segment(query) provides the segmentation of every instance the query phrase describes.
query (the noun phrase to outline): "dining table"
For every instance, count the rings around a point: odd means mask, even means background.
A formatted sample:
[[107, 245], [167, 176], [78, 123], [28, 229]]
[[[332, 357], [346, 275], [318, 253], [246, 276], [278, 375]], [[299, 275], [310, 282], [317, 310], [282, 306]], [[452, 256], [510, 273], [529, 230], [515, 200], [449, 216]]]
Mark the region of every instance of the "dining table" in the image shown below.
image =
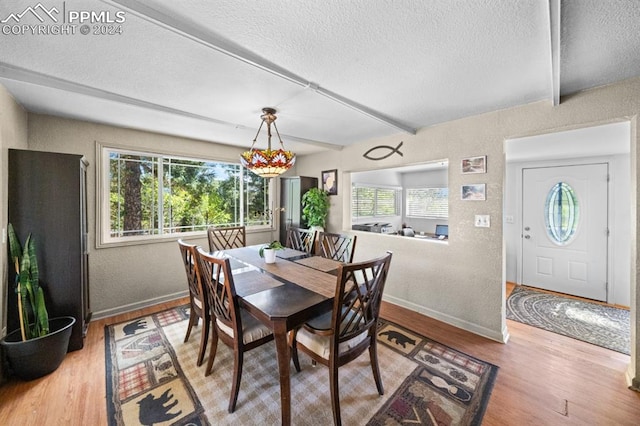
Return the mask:
[[229, 257], [239, 305], [273, 331], [279, 375], [281, 407], [281, 423], [288, 426], [291, 422], [291, 403], [290, 372], [291, 354], [288, 339], [288, 332], [317, 316], [332, 310], [337, 282], [337, 272], [341, 262], [288, 248], [277, 251], [275, 263], [266, 263], [259, 253], [262, 245], [250, 246], [224, 250], [222, 256]]

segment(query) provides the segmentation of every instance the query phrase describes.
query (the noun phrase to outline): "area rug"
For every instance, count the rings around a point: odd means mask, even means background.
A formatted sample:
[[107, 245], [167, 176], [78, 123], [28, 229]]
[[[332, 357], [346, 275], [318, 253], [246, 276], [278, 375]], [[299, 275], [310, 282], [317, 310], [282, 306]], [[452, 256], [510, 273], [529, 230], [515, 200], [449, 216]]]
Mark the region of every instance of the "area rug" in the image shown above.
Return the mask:
[[628, 310], [617, 308], [534, 290], [523, 286], [517, 286], [507, 300], [507, 318], [516, 321], [603, 347], [625, 354], [630, 355], [630, 318]]
[[[212, 374], [208, 377], [204, 376], [206, 360], [200, 368], [196, 364], [201, 327], [195, 327], [188, 342], [183, 344], [188, 318], [188, 305], [118, 324], [105, 326], [107, 402], [108, 425], [280, 425], [280, 401], [278, 372], [273, 341], [245, 354], [242, 379], [236, 410], [231, 415], [227, 411], [233, 366], [233, 351], [220, 342]], [[342, 420], [345, 425], [385, 425], [401, 423], [451, 425], [480, 425], [498, 371], [498, 367], [452, 349], [385, 320], [381, 320], [378, 337], [379, 361], [385, 393], [382, 397], [377, 394], [367, 353], [339, 369]], [[328, 370], [323, 366], [312, 367], [309, 357], [300, 354], [302, 372], [296, 373], [292, 366], [291, 385], [292, 425], [316, 425], [333, 424]]]

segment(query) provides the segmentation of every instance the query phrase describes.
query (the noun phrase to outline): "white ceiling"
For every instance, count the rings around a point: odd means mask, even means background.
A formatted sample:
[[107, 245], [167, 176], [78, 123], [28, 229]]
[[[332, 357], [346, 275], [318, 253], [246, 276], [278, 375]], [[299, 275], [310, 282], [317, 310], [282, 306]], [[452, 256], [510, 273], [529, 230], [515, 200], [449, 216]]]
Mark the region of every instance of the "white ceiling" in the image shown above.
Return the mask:
[[[446, 121], [541, 100], [556, 104], [567, 94], [640, 75], [640, 0], [379, 0], [271, 1], [207, 0], [109, 0], [22, 0], [0, 2], [0, 81], [27, 110], [31, 111], [248, 147], [258, 127], [262, 106], [274, 107], [279, 111], [277, 124], [287, 147], [301, 154], [342, 147], [366, 139], [407, 132]], [[80, 34], [80, 24], [69, 20], [75, 11], [108, 12], [111, 20], [123, 15], [121, 34], [109, 35]], [[47, 28], [76, 25], [74, 34], [32, 35], [26, 24]], [[264, 134], [257, 141], [266, 145]], [[96, 24], [88, 22], [91, 33]]]

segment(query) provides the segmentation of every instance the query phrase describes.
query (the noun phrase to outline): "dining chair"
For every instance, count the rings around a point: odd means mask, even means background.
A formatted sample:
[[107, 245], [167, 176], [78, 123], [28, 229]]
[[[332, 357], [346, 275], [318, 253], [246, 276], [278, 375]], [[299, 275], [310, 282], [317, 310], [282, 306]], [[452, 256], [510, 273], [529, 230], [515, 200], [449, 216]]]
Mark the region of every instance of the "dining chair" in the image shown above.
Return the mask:
[[377, 348], [377, 326], [381, 300], [390, 264], [392, 253], [388, 251], [385, 256], [363, 262], [346, 264], [339, 267], [336, 290], [332, 311], [313, 319], [293, 331], [291, 341], [293, 362], [296, 370], [300, 371], [298, 352], [301, 351], [310, 356], [312, 360], [329, 367], [330, 387], [334, 422], [336, 426], [341, 424], [338, 381], [338, 368], [357, 358], [368, 348], [372, 370], [378, 393], [383, 396], [384, 391], [378, 363]]
[[190, 308], [189, 321], [186, 334], [184, 341], [186, 343], [189, 339], [193, 326], [198, 324], [199, 320], [202, 319], [203, 325], [200, 341], [200, 347], [197, 360], [197, 367], [202, 364], [208, 340], [211, 320], [208, 301], [200, 274], [197, 258], [197, 246], [186, 243], [181, 238], [178, 242], [187, 278], [189, 292]]
[[291, 227], [287, 229], [287, 233], [285, 246], [292, 249], [309, 253], [313, 253], [316, 239], [316, 231], [314, 230]]
[[354, 256], [357, 236], [352, 236], [343, 234], [323, 232], [319, 232], [317, 238], [317, 243], [316, 254], [323, 257], [339, 261], [345, 263], [351, 263]]
[[233, 349], [234, 354], [234, 365], [232, 386], [228, 410], [231, 414], [235, 410], [241, 379], [244, 353], [274, 339], [272, 331], [243, 309], [240, 309], [229, 259], [217, 257], [198, 248], [198, 257], [202, 277], [207, 289], [209, 304], [213, 317], [213, 339], [205, 375], [206, 377], [211, 373], [217, 350], [218, 339]]
[[208, 227], [207, 232], [210, 252], [241, 247], [246, 247], [246, 237], [245, 226], [230, 226], [228, 227]]

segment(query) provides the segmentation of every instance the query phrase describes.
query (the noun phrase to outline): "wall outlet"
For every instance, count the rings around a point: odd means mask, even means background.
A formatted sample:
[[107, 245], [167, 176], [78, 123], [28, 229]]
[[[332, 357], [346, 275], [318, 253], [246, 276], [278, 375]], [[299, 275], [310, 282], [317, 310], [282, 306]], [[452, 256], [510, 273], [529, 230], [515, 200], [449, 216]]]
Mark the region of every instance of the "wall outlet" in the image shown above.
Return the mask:
[[475, 227], [490, 227], [490, 216], [488, 215], [475, 215]]
[[514, 222], [514, 216], [510, 215], [506, 215], [505, 218], [505, 222], [508, 224], [513, 224]]

